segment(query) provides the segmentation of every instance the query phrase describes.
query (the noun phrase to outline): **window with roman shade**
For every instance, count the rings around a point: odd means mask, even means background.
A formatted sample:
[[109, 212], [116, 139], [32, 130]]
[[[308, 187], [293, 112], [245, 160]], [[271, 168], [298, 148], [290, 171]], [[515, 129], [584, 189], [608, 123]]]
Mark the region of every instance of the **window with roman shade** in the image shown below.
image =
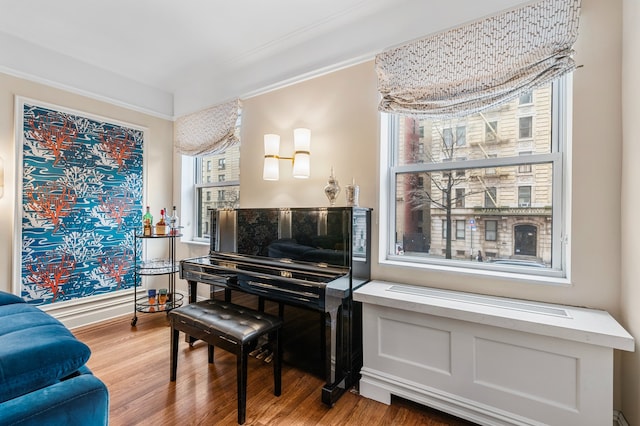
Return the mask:
[[[183, 230], [194, 241], [208, 241], [212, 225], [209, 221], [211, 209], [234, 207], [238, 206], [240, 194], [240, 142], [241, 100], [236, 99], [178, 118], [174, 124], [174, 146], [177, 153], [185, 155], [182, 167], [183, 197], [181, 204], [184, 213], [182, 218], [192, 218], [186, 222], [192, 224]], [[185, 187], [191, 187], [192, 191], [185, 191]]]
[[548, 83], [577, 68], [573, 59], [573, 45], [577, 37], [580, 0], [542, 0], [477, 21], [390, 49], [377, 55], [376, 66], [378, 85], [382, 98], [379, 108], [386, 113], [417, 114], [434, 118], [447, 118], [464, 116], [485, 110], [509, 101]]
[[195, 156], [222, 152], [234, 145], [239, 143], [239, 127], [237, 123], [241, 108], [241, 102], [238, 98], [225, 103], [216, 105], [200, 111], [180, 117], [174, 122], [174, 143], [176, 151], [181, 154]]
[[[563, 180], [566, 154], [571, 144], [569, 126], [571, 72], [575, 69], [573, 45], [577, 38], [580, 0], [538, 0], [513, 9], [382, 52], [376, 57], [382, 126], [380, 156], [388, 174], [384, 190], [386, 198], [381, 202], [380, 243], [386, 250], [384, 261], [424, 269], [450, 267], [469, 273], [479, 270], [490, 270], [500, 274], [524, 274], [543, 284], [568, 275], [567, 251], [568, 231], [566, 208], [570, 203], [567, 181]], [[417, 229], [413, 215], [415, 211], [423, 211], [422, 230], [429, 244], [425, 248], [403, 247], [406, 229]], [[517, 227], [524, 223], [535, 228], [527, 247], [539, 247], [539, 250], [523, 250], [515, 237]], [[485, 254], [483, 263], [468, 261], [479, 249]], [[504, 259], [523, 261], [507, 267], [497, 262]], [[529, 199], [535, 186], [536, 208]]]

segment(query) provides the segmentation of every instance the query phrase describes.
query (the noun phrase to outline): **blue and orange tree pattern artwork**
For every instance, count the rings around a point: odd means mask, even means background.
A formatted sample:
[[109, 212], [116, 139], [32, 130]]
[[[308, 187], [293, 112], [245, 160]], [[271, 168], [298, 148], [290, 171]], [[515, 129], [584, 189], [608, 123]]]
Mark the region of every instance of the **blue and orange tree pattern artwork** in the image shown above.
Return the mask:
[[143, 182], [143, 131], [39, 106], [24, 103], [23, 109], [23, 161], [21, 275], [21, 295], [29, 304], [44, 305], [103, 294], [134, 286], [134, 233], [141, 221]]

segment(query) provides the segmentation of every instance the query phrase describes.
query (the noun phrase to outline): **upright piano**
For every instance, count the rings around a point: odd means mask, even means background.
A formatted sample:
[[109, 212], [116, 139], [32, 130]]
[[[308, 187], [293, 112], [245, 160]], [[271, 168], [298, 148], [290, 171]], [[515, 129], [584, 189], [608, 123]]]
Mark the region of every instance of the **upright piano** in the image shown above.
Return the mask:
[[317, 311], [324, 317], [324, 338], [322, 347], [326, 380], [321, 395], [323, 403], [332, 406], [345, 390], [357, 383], [362, 362], [362, 316], [361, 305], [352, 299], [353, 290], [370, 280], [371, 250], [370, 244], [371, 226], [371, 209], [356, 207], [331, 207], [327, 208], [264, 208], [212, 210], [210, 217], [211, 241], [209, 255], [180, 261], [180, 277], [188, 281], [190, 303], [196, 300], [198, 282], [223, 287], [226, 291], [236, 290], [259, 296], [261, 301], [267, 300]]

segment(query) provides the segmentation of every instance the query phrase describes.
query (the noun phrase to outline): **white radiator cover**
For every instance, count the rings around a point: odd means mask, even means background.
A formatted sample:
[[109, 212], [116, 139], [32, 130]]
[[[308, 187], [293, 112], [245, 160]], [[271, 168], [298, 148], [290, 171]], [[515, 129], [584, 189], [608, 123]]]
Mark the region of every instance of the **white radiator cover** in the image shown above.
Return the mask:
[[634, 340], [608, 313], [601, 311], [463, 293], [377, 281], [372, 281], [355, 291], [353, 299], [363, 303], [363, 335], [364, 365], [361, 371], [360, 395], [388, 404], [392, 394], [486, 425], [611, 425], [613, 418], [613, 349], [634, 351]]

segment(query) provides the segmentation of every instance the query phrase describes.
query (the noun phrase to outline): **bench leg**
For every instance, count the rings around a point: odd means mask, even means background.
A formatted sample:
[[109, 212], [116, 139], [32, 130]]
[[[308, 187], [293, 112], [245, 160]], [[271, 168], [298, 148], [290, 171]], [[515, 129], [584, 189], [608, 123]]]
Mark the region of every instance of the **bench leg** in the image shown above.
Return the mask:
[[214, 346], [210, 344], [208, 344], [208, 363], [212, 364], [214, 361]]
[[246, 416], [247, 382], [248, 354], [248, 349], [245, 345], [241, 345], [239, 353], [237, 355], [237, 383], [238, 405], [238, 424], [244, 424]]
[[172, 326], [171, 329], [171, 348], [170, 371], [170, 381], [176, 381], [177, 368], [178, 348], [179, 331]]
[[274, 332], [274, 343], [273, 347], [275, 360], [274, 363], [274, 396], [281, 396], [281, 371], [282, 349], [282, 344], [280, 336], [280, 331], [279, 329]]

